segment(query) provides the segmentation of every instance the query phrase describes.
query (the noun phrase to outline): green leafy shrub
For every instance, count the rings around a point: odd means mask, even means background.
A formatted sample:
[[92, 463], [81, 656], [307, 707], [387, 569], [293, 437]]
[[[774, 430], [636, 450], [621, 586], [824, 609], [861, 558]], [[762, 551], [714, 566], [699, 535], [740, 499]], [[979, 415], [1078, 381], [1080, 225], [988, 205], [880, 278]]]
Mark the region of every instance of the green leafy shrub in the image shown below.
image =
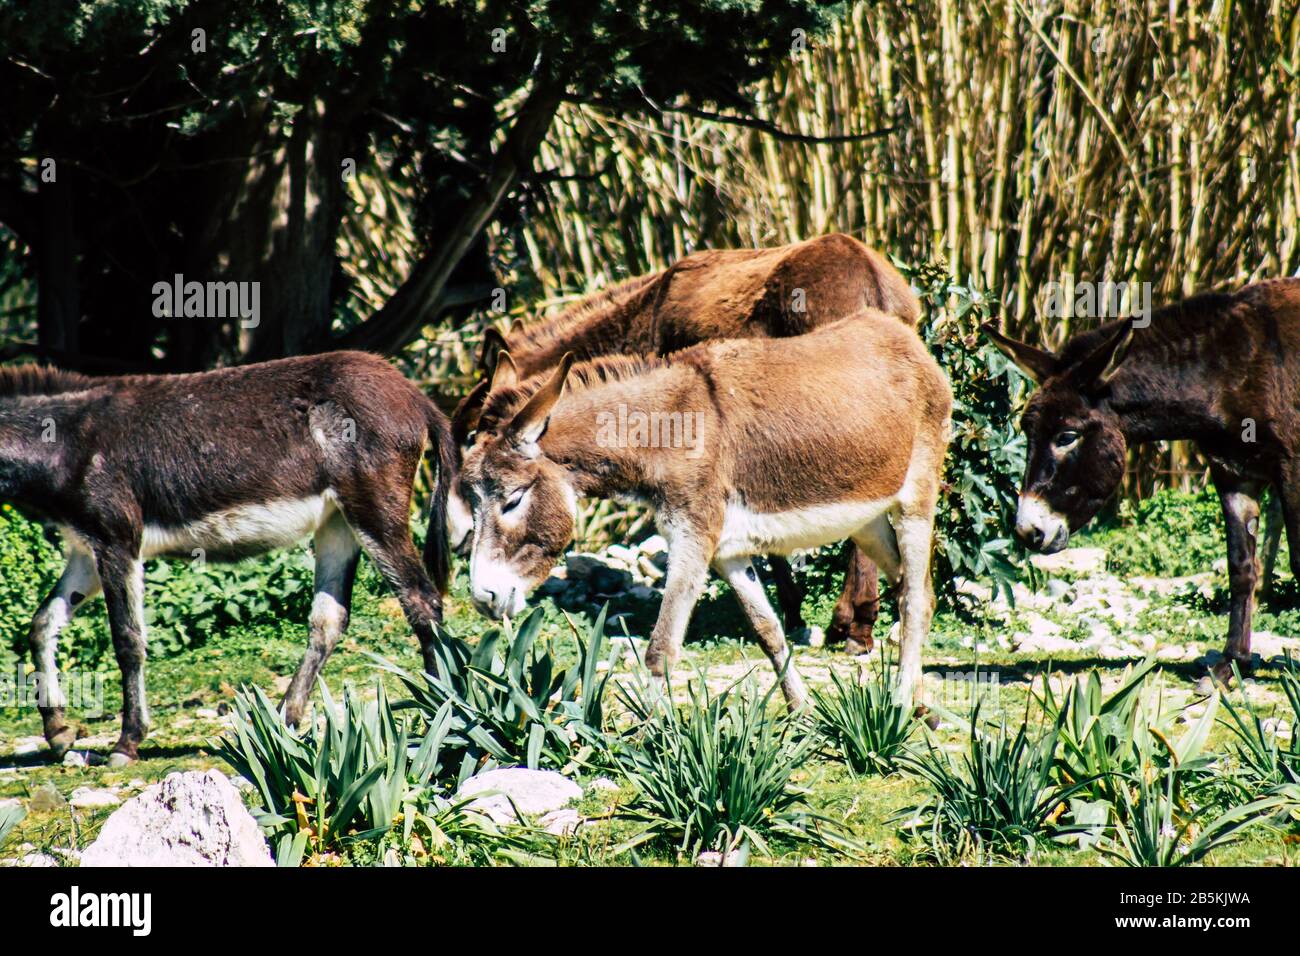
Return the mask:
[[[62, 558], [57, 548], [47, 540], [40, 526], [22, 517], [9, 505], [0, 504], [0, 647], [20, 657], [26, 657], [28, 632], [31, 619], [44, 597], [53, 586], [62, 568]], [[0, 660], [9, 669], [13, 663]]]
[[582, 636], [575, 627], [579, 660], [575, 669], [561, 667], [553, 644], [538, 642], [544, 618], [543, 608], [533, 608], [516, 626], [510, 623], [484, 632], [476, 646], [445, 633], [437, 651], [437, 673], [416, 676], [380, 658], [374, 658], [401, 680], [412, 697], [412, 703], [430, 722], [449, 712], [450, 722], [443, 749], [459, 758], [453, 769], [462, 779], [491, 761], [499, 764], [560, 769], [590, 753], [592, 743], [600, 741], [605, 721], [604, 700], [614, 661], [602, 675], [598, 667], [604, 647], [605, 608]]
[[856, 773], [887, 775], [898, 769], [900, 757], [917, 726], [911, 707], [898, 706], [894, 700], [892, 685], [894, 666], [889, 665], [881, 654], [879, 664], [870, 678], [864, 681], [847, 680], [831, 669], [831, 686], [828, 690], [816, 685], [811, 686], [812, 715], [818, 729], [837, 755]]
[[775, 714], [768, 706], [776, 687], [761, 696], [750, 686], [734, 685], [714, 695], [702, 680], [690, 682], [688, 704], [676, 707], [660, 685], [641, 682], [618, 686], [618, 694], [637, 722], [615, 749], [620, 769], [637, 791], [624, 814], [648, 826], [634, 842], [665, 840], [690, 857], [707, 850], [746, 856], [751, 846], [766, 854], [770, 837], [777, 835], [844, 847], [848, 843], [824, 817], [812, 813], [805, 804], [806, 793], [792, 784], [791, 777], [812, 752], [817, 740], [786, 714]]
[[1083, 532], [1078, 543], [1101, 547], [1107, 551], [1109, 570], [1118, 575], [1182, 576], [1209, 571], [1226, 554], [1222, 511], [1217, 495], [1209, 488], [1195, 494], [1174, 490], [1162, 490], [1139, 502], [1121, 500], [1114, 514]]
[[233, 729], [216, 743], [216, 752], [255, 786], [260, 800], [259, 823], [268, 832], [281, 865], [298, 865], [308, 851], [316, 862], [356, 841], [381, 840], [397, 833], [400, 845], [431, 853], [457, 839], [497, 838], [500, 834], [490, 820], [445, 797], [429, 782], [441, 777], [442, 748], [451, 724], [449, 705], [427, 725], [423, 739], [413, 740], [406, 722], [398, 717], [378, 681], [375, 701], [366, 701], [347, 688], [340, 708], [321, 681], [322, 713], [300, 731], [286, 726], [283, 716], [260, 689], [242, 690], [236, 696]]

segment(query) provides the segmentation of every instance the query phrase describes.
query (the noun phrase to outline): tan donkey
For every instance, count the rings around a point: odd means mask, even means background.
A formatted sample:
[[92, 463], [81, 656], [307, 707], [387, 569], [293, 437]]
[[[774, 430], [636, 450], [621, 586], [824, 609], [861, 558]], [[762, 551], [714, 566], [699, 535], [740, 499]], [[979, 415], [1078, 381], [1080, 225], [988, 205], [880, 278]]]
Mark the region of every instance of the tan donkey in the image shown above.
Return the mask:
[[664, 599], [645, 658], [652, 673], [663, 676], [677, 659], [693, 607], [706, 583], [710, 565], [731, 584], [766, 654], [782, 678], [782, 689], [792, 710], [805, 702], [802, 683], [790, 663], [782, 628], [749, 561], [753, 555], [782, 554], [851, 539], [900, 587], [902, 634], [898, 689], [903, 700], [917, 700], [921, 673], [920, 652], [933, 608], [929, 571], [933, 520], [949, 429], [952, 391], [917, 335], [891, 315], [867, 311], [789, 340], [741, 339], [705, 343], [666, 357], [613, 357], [575, 365], [570, 355], [552, 373], [493, 391], [482, 410], [478, 439], [467, 455], [457, 489], [472, 513], [471, 592], [478, 607], [494, 618], [522, 611], [527, 593], [546, 577], [572, 538], [578, 498], [584, 496], [634, 500], [651, 506], [670, 549]]
[[[921, 314], [920, 304], [905, 278], [883, 256], [847, 234], [830, 234], [787, 245], [761, 249], [705, 250], [687, 255], [662, 272], [632, 279], [576, 303], [558, 314], [516, 329], [506, 338], [489, 329], [481, 361], [487, 373], [456, 410], [451, 426], [459, 448], [467, 447], [490, 389], [552, 371], [567, 353], [582, 362], [616, 354], [666, 354], [707, 341], [732, 338], [796, 336], [870, 308], [886, 312], [914, 328]], [[850, 654], [870, 650], [879, 600], [877, 569], [855, 548], [827, 633], [827, 643], [844, 643]], [[787, 631], [804, 629], [801, 592], [785, 559], [773, 555], [770, 563]], [[453, 493], [449, 509], [449, 537], [456, 551], [467, 551], [471, 526], [467, 511]], [[507, 361], [495, 360], [502, 349], [509, 352]]]

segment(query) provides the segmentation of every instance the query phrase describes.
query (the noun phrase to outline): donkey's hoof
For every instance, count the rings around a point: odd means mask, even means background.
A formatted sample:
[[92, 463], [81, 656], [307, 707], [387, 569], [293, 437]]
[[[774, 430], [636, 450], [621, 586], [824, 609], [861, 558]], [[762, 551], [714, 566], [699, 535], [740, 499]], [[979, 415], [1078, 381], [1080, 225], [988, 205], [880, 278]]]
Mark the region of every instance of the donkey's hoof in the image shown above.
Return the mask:
[[937, 731], [941, 725], [939, 715], [933, 712], [924, 705], [917, 705], [913, 714], [914, 718], [923, 720], [928, 728], [933, 731]]
[[52, 759], [56, 762], [60, 762], [71, 749], [77, 738], [77, 732], [75, 728], [68, 726], [47, 737]]

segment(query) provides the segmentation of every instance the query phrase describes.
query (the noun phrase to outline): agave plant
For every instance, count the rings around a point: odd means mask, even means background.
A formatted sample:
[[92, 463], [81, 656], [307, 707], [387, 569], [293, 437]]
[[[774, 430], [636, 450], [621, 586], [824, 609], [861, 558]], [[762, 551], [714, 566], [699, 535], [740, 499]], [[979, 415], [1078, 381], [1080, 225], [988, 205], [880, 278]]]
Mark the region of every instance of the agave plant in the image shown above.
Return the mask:
[[815, 686], [811, 688], [812, 715], [819, 731], [834, 750], [855, 773], [887, 775], [898, 769], [900, 756], [917, 725], [911, 708], [896, 704], [892, 690], [893, 672], [896, 668], [887, 663], [882, 654], [879, 665], [868, 680], [846, 680], [832, 669], [830, 690]]
[[2, 846], [11, 832], [26, 815], [26, 811], [22, 806], [14, 806], [0, 807], [0, 846]]
[[1094, 782], [1090, 777], [1064, 785], [1056, 779], [1055, 766], [1066, 714], [1062, 711], [1037, 740], [1031, 740], [1026, 722], [1011, 734], [1004, 724], [992, 732], [981, 731], [978, 702], [972, 713], [967, 745], [958, 759], [928, 736], [926, 752], [902, 759], [931, 786], [930, 798], [901, 812], [896, 819], [905, 820], [904, 831], [913, 837], [928, 834], [930, 849], [938, 859], [946, 861], [992, 855], [1021, 855], [1032, 851], [1041, 839], [1071, 832], [1055, 823], [1072, 797]]
[[401, 680], [427, 721], [436, 722], [445, 711], [449, 716], [446, 736], [439, 744], [446, 755], [459, 755], [456, 769], [460, 780], [491, 763], [562, 768], [581, 753], [583, 745], [598, 742], [604, 728], [604, 698], [613, 668], [612, 656], [604, 675], [600, 671], [607, 608], [602, 610], [585, 635], [569, 620], [578, 642], [579, 664], [572, 671], [560, 667], [552, 647], [538, 641], [543, 621], [543, 608], [535, 608], [515, 626], [510, 623], [486, 631], [475, 645], [447, 635], [438, 645], [435, 672], [416, 676], [380, 658], [374, 658]]
[[663, 839], [691, 858], [703, 850], [746, 856], [751, 848], [770, 853], [768, 840], [775, 834], [846, 848], [853, 846], [828, 818], [812, 813], [805, 804], [806, 792], [792, 785], [791, 776], [812, 752], [817, 740], [791, 718], [768, 707], [776, 686], [761, 696], [751, 684], [738, 682], [715, 694], [701, 678], [688, 684], [689, 700], [677, 707], [660, 687], [637, 680], [619, 686], [618, 694], [636, 722], [615, 751], [622, 772], [636, 788], [636, 796], [623, 813], [649, 826], [630, 845], [652, 839]]
[[1181, 772], [1171, 767], [1159, 773], [1155, 782], [1149, 782], [1146, 774], [1139, 774], [1134, 785], [1119, 788], [1119, 804], [1116, 808], [1113, 838], [1098, 845], [1098, 850], [1109, 858], [1132, 867], [1174, 867], [1195, 864], [1213, 850], [1237, 842], [1246, 829], [1288, 805], [1286, 795], [1274, 794], [1231, 809], [1205, 822], [1214, 809], [1212, 805], [1188, 807], [1179, 795]]
[[1246, 698], [1239, 672], [1237, 677], [1240, 694], [1240, 708], [1227, 696], [1222, 699], [1227, 717], [1221, 721], [1236, 737], [1232, 750], [1239, 768], [1237, 772], [1249, 791], [1259, 794], [1277, 787], [1300, 784], [1300, 676], [1288, 652], [1279, 682], [1290, 709], [1291, 735], [1289, 745], [1283, 747], [1274, 716], [1275, 726], [1271, 728]]
[[[1144, 755], [1152, 752], [1155, 744], [1151, 729], [1154, 708], [1158, 720], [1159, 706], [1146, 699], [1147, 679], [1157, 661], [1149, 658], [1136, 667], [1126, 667], [1119, 687], [1108, 697], [1104, 696], [1100, 674], [1095, 669], [1075, 678], [1059, 701], [1046, 679], [1043, 694], [1036, 698], [1047, 719], [1060, 724], [1060, 749], [1057, 757], [1056, 770], [1060, 780], [1067, 785], [1083, 780], [1091, 781], [1081, 792], [1081, 798], [1111, 802], [1117, 797], [1120, 776], [1137, 771]], [[1158, 700], [1158, 693], [1149, 696]]]
[[418, 826], [434, 844], [451, 833], [496, 834], [491, 822], [438, 795], [428, 782], [439, 778], [443, 744], [451, 724], [450, 705], [433, 718], [421, 740], [412, 740], [405, 721], [396, 716], [381, 683], [376, 682], [374, 701], [366, 701], [346, 687], [341, 707], [336, 705], [323, 682], [319, 683], [324, 713], [300, 731], [289, 727], [279, 711], [259, 688], [243, 689], [236, 696], [232, 731], [216, 742], [216, 752], [256, 787], [261, 803], [257, 821], [269, 833], [281, 864], [296, 865], [308, 849], [318, 856], [337, 850], [348, 842], [382, 837], [399, 825], [408, 842]]

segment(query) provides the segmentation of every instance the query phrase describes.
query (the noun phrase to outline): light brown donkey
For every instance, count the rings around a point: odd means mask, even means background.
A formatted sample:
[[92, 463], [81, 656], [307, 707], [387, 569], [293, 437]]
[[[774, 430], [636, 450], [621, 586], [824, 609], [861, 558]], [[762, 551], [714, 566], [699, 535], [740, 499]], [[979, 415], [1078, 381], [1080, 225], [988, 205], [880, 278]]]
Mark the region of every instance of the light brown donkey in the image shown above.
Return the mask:
[[[506, 339], [491, 331], [485, 341], [483, 361], [488, 373], [457, 409], [451, 426], [459, 447], [466, 446], [491, 388], [553, 370], [565, 354], [573, 353], [579, 362], [614, 354], [664, 354], [714, 339], [795, 336], [870, 308], [890, 313], [911, 327], [920, 317], [920, 304], [903, 277], [886, 258], [848, 235], [834, 234], [768, 249], [708, 250], [690, 254], [662, 272], [633, 279], [580, 301], [554, 317], [517, 329]], [[879, 601], [877, 569], [856, 548], [827, 635], [829, 643], [844, 642], [851, 653], [869, 650]], [[787, 631], [804, 627], [801, 593], [785, 560], [776, 556], [771, 564]], [[471, 524], [467, 510], [453, 495], [449, 511], [451, 545], [462, 552], [468, 546]], [[508, 349], [509, 362], [495, 362], [499, 349]]]
[[929, 571], [933, 519], [948, 434], [952, 399], [948, 383], [916, 334], [893, 317], [868, 309], [858, 315], [787, 340], [741, 339], [707, 343], [664, 357], [614, 357], [577, 365], [567, 356], [553, 372], [492, 393], [481, 414], [479, 439], [467, 455], [457, 488], [472, 512], [471, 593], [477, 605], [494, 618], [521, 612], [527, 593], [545, 577], [572, 538], [578, 496], [630, 499], [651, 505], [670, 550], [664, 598], [645, 659], [652, 672], [662, 676], [677, 658], [690, 616], [711, 565], [730, 583], [773, 665], [792, 709], [804, 703], [803, 685], [790, 664], [781, 626], [749, 559], [852, 539], [901, 589], [902, 636], [898, 688], [904, 701], [914, 699], [920, 683], [920, 650], [933, 608]]

